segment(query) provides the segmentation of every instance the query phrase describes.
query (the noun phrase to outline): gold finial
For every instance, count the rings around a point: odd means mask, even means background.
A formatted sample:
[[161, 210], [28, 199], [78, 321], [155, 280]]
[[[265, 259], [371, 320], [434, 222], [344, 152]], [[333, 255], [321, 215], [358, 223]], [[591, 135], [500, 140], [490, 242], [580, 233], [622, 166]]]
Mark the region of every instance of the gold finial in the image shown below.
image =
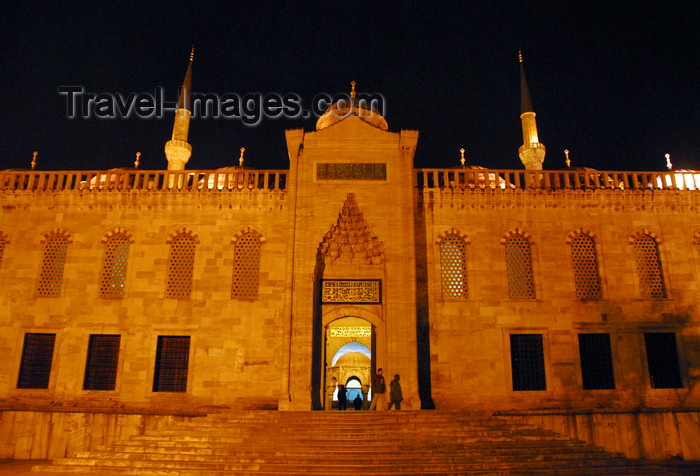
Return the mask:
[[668, 170], [672, 170], [673, 166], [670, 159], [670, 154], [668, 153], [665, 154], [666, 161], [666, 165]]
[[31, 169], [34, 170], [36, 166], [37, 162], [36, 158], [37, 160], [38, 151], [34, 151], [33, 153], [33, 157], [31, 163]]
[[137, 169], [138, 169], [140, 162], [140, 158], [141, 154], [140, 152], [136, 152], [136, 159], [134, 163], [134, 168]]
[[522, 50], [519, 50], [518, 53], [519, 63], [523, 63], [523, 61]]
[[569, 166], [570, 168], [571, 162], [569, 156], [569, 151], [570, 150], [566, 149], [564, 151], [566, 157], [565, 162], [568, 168]]
[[244, 159], [244, 153], [246, 149], [243, 147], [240, 148], [239, 167], [243, 167]]
[[193, 62], [194, 56], [194, 46], [192, 46], [191, 49], [191, 51], [189, 59], [190, 62]]
[[460, 149], [461, 156], [460, 160], [462, 167], [465, 167], [465, 164], [466, 160], [464, 155], [465, 153], [465, 149], [463, 148]]
[[357, 83], [354, 81], [352, 81], [351, 84], [351, 89], [350, 96], [351, 98], [355, 98], [356, 96], [355, 87]]

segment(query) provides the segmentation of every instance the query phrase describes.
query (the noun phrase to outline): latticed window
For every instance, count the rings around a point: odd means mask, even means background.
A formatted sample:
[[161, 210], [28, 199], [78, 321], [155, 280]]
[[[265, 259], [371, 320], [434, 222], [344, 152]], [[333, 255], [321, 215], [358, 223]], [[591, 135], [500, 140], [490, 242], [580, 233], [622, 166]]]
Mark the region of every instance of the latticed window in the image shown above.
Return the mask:
[[120, 335], [90, 335], [87, 360], [84, 381], [84, 390], [114, 390], [116, 383], [120, 342]]
[[157, 347], [154, 377], [153, 388], [153, 392], [186, 392], [187, 387], [188, 365], [189, 358], [190, 336], [159, 336]]
[[678, 353], [676, 341], [676, 334], [671, 332], [662, 333], [645, 333], [645, 342], [650, 379], [652, 388], [682, 388], [683, 386], [678, 357]]
[[529, 391], [546, 390], [546, 382], [544, 361], [543, 342], [541, 334], [510, 334], [513, 391]]
[[56, 334], [50, 333], [27, 333], [25, 336], [17, 388], [26, 389], [33, 388], [40, 389], [44, 389], [48, 388]]
[[130, 242], [129, 238], [123, 233], [118, 233], [109, 237], [105, 244], [102, 274], [100, 285], [100, 295], [104, 298], [120, 298], [123, 296], [126, 279], [126, 275]]
[[168, 266], [168, 275], [166, 289], [166, 297], [186, 299], [190, 297], [192, 289], [195, 249], [196, 246], [195, 241], [190, 235], [184, 233], [175, 237], [170, 244], [170, 248]]
[[235, 242], [232, 290], [232, 298], [237, 299], [256, 299], [258, 296], [258, 290], [260, 269], [261, 243], [259, 238], [251, 233], [246, 233]]
[[48, 238], [44, 246], [44, 250], [37, 290], [37, 296], [42, 297], [56, 297], [60, 296], [68, 246], [68, 238], [62, 234], [56, 234]]
[[466, 256], [466, 244], [464, 240], [456, 234], [447, 234], [440, 242], [440, 256], [442, 287], [443, 299], [466, 299], [468, 296], [467, 279]]
[[6, 244], [5, 240], [2, 236], [1, 237], [2, 233], [0, 233], [0, 265], [2, 265], [2, 262], [5, 248]]
[[614, 389], [615, 385], [612, 356], [610, 340], [610, 335], [606, 333], [587, 333], [578, 335], [583, 388], [587, 390], [600, 389]]
[[634, 251], [639, 279], [641, 296], [644, 298], [666, 298], [666, 291], [663, 276], [658, 245], [657, 241], [650, 235], [645, 234], [638, 237], [634, 240]]
[[535, 294], [533, 280], [532, 263], [530, 245], [529, 240], [521, 234], [514, 234], [508, 238], [505, 242], [506, 266], [507, 270], [509, 297], [512, 299], [535, 299]]
[[580, 233], [571, 242], [571, 252], [573, 268], [575, 289], [577, 298], [582, 300], [591, 299], [600, 299], [601, 293], [600, 279], [598, 261], [595, 241], [591, 236]]

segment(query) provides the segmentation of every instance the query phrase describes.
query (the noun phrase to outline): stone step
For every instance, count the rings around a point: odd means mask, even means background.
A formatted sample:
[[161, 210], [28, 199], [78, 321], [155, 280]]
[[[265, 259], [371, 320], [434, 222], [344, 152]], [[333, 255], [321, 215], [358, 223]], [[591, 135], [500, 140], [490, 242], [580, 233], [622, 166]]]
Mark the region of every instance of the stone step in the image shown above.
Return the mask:
[[54, 465], [33, 468], [37, 472], [93, 472], [99, 474], [141, 475], [292, 474], [316, 475], [345, 474], [377, 475], [382, 474], [546, 474], [555, 470], [567, 475], [572, 470], [585, 469], [581, 474], [639, 474], [640, 463], [630, 461], [591, 445], [548, 431], [498, 418], [490, 419], [481, 414], [426, 412], [269, 412], [241, 412], [198, 417], [100, 447], [94, 451], [78, 452], [73, 457], [56, 460]]

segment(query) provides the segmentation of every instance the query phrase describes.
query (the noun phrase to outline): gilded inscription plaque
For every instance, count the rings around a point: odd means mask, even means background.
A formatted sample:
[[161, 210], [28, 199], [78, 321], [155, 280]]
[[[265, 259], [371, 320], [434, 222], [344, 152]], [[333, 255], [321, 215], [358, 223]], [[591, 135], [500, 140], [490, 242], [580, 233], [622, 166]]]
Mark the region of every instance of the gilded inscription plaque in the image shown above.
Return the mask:
[[318, 163], [316, 167], [317, 177], [318, 180], [386, 180], [386, 163]]
[[377, 304], [381, 303], [381, 280], [323, 280], [322, 285], [322, 303], [343, 303], [366, 304]]

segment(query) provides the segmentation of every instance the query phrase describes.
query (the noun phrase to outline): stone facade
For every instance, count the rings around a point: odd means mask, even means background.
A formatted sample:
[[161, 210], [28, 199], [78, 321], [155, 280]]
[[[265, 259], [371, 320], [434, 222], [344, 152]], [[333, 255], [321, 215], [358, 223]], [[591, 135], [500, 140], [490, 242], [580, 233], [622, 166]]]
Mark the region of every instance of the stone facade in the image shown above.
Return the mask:
[[[401, 375], [405, 409], [429, 408], [488, 411], [633, 412], [641, 408], [667, 412], [700, 408], [700, 324], [698, 320], [699, 194], [691, 173], [691, 185], [674, 186], [674, 174], [520, 171], [490, 171], [483, 169], [417, 170], [412, 167], [418, 132], [391, 132], [354, 114], [313, 131], [288, 130], [289, 171], [262, 171], [234, 168], [221, 171], [23, 172], [1, 172], [0, 351], [0, 401], [5, 409], [67, 408], [153, 413], [203, 412], [223, 408], [330, 409], [333, 386], [355, 376], [366, 392], [370, 373], [383, 366], [386, 376]], [[101, 361], [88, 359], [90, 336], [119, 336], [113, 389], [87, 390], [86, 369], [100, 370]], [[21, 372], [42, 370], [27, 354], [27, 335], [55, 335], [44, 387]], [[346, 367], [331, 364], [338, 350], [352, 341], [364, 347], [372, 359], [355, 359]], [[183, 235], [194, 251], [191, 275], [173, 259], [173, 243]], [[50, 256], [54, 280], [44, 285], [48, 242], [59, 235], [67, 251]], [[610, 358], [597, 360], [582, 347], [580, 334], [595, 334], [595, 341]], [[176, 271], [187, 286], [186, 296], [168, 297], [169, 275]], [[593, 273], [573, 253], [579, 235], [584, 236]], [[610, 369], [610, 376], [589, 369], [591, 359]], [[169, 337], [182, 338], [180, 352], [168, 351]], [[111, 252], [108, 244], [115, 235], [122, 239]], [[59, 280], [54, 268], [65, 259]], [[365, 329], [357, 336], [342, 328]]]

